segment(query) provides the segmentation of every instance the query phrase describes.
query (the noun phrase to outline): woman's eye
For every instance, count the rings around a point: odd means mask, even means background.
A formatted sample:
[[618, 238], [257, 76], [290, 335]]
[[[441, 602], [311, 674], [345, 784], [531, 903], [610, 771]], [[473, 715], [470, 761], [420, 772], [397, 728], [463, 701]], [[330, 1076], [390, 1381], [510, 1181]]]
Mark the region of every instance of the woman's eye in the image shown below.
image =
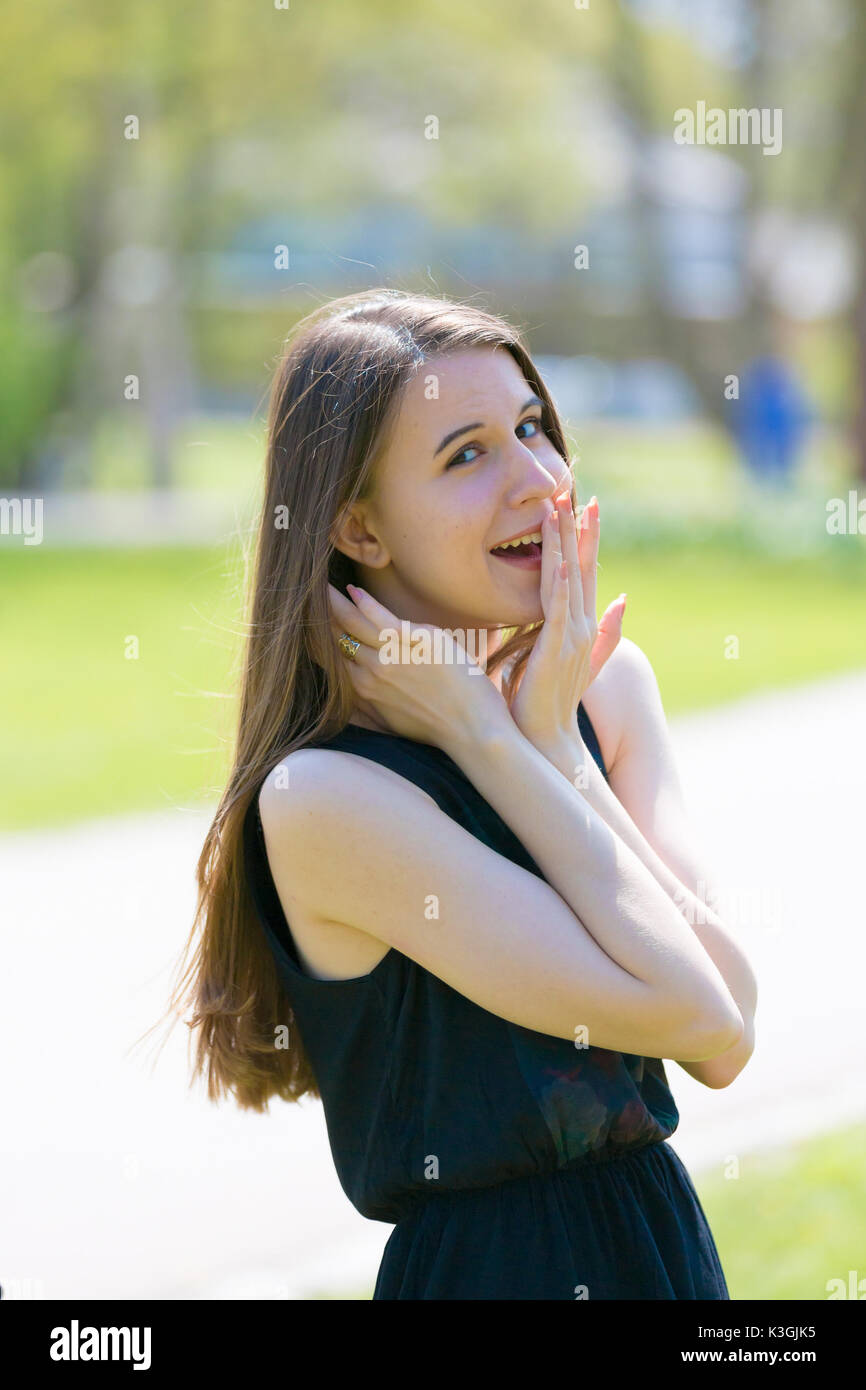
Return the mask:
[[538, 426], [540, 432], [543, 428], [543, 422], [541, 417], [530, 417], [522, 422], [517, 428], [521, 428], [525, 425], [533, 424]]
[[446, 466], [446, 471], [459, 462], [460, 462], [463, 454], [473, 451], [477, 452], [480, 446], [472, 445], [464, 446], [449, 462]]
[[[462, 448], [449, 462], [446, 466], [446, 471], [454, 465], [459, 463], [465, 453], [472, 452], [478, 452], [481, 446], [470, 444]], [[543, 422], [541, 417], [531, 417], [521, 422], [516, 428], [521, 430], [524, 426], [531, 425], [536, 425], [540, 432], [543, 428]]]

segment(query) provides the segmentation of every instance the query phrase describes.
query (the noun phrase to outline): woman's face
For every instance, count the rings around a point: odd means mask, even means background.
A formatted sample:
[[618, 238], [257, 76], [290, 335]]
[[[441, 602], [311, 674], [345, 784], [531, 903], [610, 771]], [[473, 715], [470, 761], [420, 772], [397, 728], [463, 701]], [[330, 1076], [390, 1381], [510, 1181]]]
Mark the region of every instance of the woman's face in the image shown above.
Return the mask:
[[572, 481], [567, 464], [541, 428], [542, 407], [508, 350], [482, 347], [427, 360], [406, 388], [388, 445], [378, 461], [373, 497], [354, 506], [354, 519], [342, 529], [338, 548], [357, 562], [359, 583], [400, 619], [462, 629], [523, 625], [541, 620], [540, 565], [500, 558], [490, 552], [501, 542], [527, 531], [537, 532]]

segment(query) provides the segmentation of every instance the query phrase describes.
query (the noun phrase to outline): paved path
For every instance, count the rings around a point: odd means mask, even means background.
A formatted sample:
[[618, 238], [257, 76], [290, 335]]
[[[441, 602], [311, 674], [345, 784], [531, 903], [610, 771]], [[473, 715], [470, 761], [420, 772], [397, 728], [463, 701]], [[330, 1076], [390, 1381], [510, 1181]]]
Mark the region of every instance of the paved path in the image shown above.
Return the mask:
[[[208, 822], [202, 814], [180, 811], [86, 823], [74, 829], [0, 836], [4, 974], [0, 999], [3, 1137], [0, 1141], [0, 1280], [7, 1290], [34, 1288], [45, 1298], [301, 1298], [311, 1292], [371, 1286], [390, 1227], [360, 1218], [342, 1192], [332, 1166], [321, 1106], [308, 1098], [298, 1106], [273, 1101], [270, 1116], [240, 1113], [227, 1101], [215, 1106], [187, 1088], [186, 1029], [179, 1024], [157, 1058], [153, 1042], [130, 1053], [132, 1041], [161, 1014], [193, 908], [193, 867]], [[744, 933], [759, 979], [758, 1050], [743, 1075], [726, 1091], [708, 1091], [671, 1062], [668, 1071], [682, 1117], [673, 1143], [694, 1175], [750, 1154], [866, 1115], [863, 1063], [863, 981], [866, 976], [866, 910], [863, 892], [866, 676], [865, 672], [788, 692], [766, 694], [670, 723], [692, 814], [729, 896], [726, 917]]]

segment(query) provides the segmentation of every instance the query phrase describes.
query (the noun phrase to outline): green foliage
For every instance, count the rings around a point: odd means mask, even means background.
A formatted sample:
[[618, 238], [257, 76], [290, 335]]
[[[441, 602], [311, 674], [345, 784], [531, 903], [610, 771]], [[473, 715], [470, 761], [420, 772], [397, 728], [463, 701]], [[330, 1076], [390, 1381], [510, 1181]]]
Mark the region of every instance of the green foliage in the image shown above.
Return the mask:
[[[285, 9], [212, 0], [204, 24], [198, 8], [83, 0], [71, 7], [7, 6], [4, 21], [6, 127], [13, 133], [0, 149], [0, 262], [12, 275], [40, 249], [68, 256], [77, 284], [71, 330], [94, 364], [105, 363], [123, 341], [123, 370], [146, 376], [146, 363], [193, 340], [193, 368], [208, 386], [239, 386], [257, 394], [266, 385], [272, 353], [299, 313], [335, 294], [372, 282], [395, 282], [471, 297], [480, 295], [526, 326], [536, 349], [610, 356], [664, 355], [699, 381], [705, 408], [726, 424], [719, 383], [756, 344], [768, 313], [758, 300], [733, 320], [687, 325], [670, 310], [658, 266], [673, 250], [657, 237], [643, 180], [626, 181], [671, 133], [674, 108], [698, 99], [747, 105], [765, 81], [798, 118], [786, 130], [785, 160], [754, 158], [754, 150], [724, 150], [747, 174], [753, 205], [768, 204], [768, 188], [790, 209], [836, 208], [857, 222], [861, 167], [858, 107], [864, 27], [824, 24], [810, 12], [757, 26], [754, 57], [741, 69], [698, 42], [698, 24], [649, 21], [630, 6], [535, 0], [530, 25], [521, 0], [471, 5], [454, 0], [408, 9], [396, 0], [333, 6], [297, 0]], [[100, 367], [75, 375], [71, 356], [39, 338], [58, 317], [25, 320], [12, 300], [0, 306], [0, 482], [12, 486], [32, 461], [37, 441], [61, 403], [94, 414], [107, 389]], [[593, 278], [573, 273], [573, 247], [590, 215], [629, 202], [644, 282], [643, 299], [621, 316], [600, 308]], [[179, 324], [158, 305], [154, 341], [137, 361], [145, 312], [104, 299], [106, 258], [130, 244], [153, 245], [175, 258], [182, 303]], [[862, 351], [856, 337], [832, 363], [810, 359], [818, 396], [847, 418], [853, 406], [851, 361]], [[200, 255], [233, 248], [249, 252], [263, 271], [259, 288], [200, 284]], [[292, 272], [270, 275], [274, 242], [291, 242]], [[468, 237], [469, 257], [444, 247], [452, 232]], [[358, 222], [368, 208], [379, 214], [379, 227], [360, 235]], [[140, 120], [139, 140], [124, 139], [124, 123], [131, 114]], [[608, 165], [622, 177], [622, 197], [605, 183]], [[515, 239], [503, 249], [491, 244], [502, 231]], [[438, 120], [438, 140], [426, 139], [429, 118]], [[393, 232], [391, 210], [412, 230]]]
[[27, 312], [8, 302], [0, 305], [0, 486], [10, 491], [25, 489], [32, 476], [39, 446], [44, 437], [47, 420], [58, 399], [72, 360], [72, 345], [68, 337], [61, 333], [50, 316]]

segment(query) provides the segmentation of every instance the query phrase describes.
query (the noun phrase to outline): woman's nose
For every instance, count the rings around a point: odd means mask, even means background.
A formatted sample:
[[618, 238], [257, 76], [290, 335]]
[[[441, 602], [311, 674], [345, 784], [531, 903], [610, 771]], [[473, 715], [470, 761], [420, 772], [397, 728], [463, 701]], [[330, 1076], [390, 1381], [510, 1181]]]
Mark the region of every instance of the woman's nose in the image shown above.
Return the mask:
[[513, 486], [518, 499], [530, 498], [551, 499], [554, 503], [560, 495], [573, 490], [573, 479], [570, 470], [557, 454], [558, 463], [545, 462], [528, 447], [515, 439], [516, 451], [512, 456]]

